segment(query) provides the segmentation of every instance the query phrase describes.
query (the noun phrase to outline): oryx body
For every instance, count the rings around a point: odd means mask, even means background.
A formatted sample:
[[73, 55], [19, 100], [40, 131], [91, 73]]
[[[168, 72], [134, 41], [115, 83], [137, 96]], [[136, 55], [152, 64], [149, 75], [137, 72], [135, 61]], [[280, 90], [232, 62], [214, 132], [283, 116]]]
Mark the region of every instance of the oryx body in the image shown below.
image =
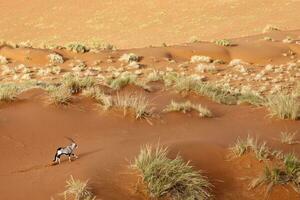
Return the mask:
[[60, 147], [56, 150], [56, 154], [55, 154], [53, 162], [57, 162], [60, 163], [60, 158], [63, 154], [64, 155], [68, 156], [70, 163], [71, 161], [71, 157], [73, 157], [77, 158], [77, 157], [74, 153], [75, 149], [79, 147], [78, 146], [75, 142], [75, 141], [70, 138], [66, 138], [68, 139], [72, 142], [71, 144], [65, 147]]

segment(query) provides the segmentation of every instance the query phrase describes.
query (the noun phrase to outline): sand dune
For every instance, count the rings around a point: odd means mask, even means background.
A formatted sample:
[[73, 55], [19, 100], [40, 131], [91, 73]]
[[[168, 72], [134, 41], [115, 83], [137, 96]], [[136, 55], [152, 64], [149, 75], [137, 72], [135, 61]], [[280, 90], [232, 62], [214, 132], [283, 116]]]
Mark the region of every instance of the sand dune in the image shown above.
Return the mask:
[[300, 2], [296, 0], [278, 1], [267, 0], [263, 1], [255, 0], [233, 0], [227, 1], [219, 0], [215, 1], [203, 0], [190, 0], [182, 1], [178, 0], [154, 1], [139, 1], [133, 0], [123, 1], [117, 0], [105, 1], [91, 0], [87, 3], [82, 1], [62, 1], [54, 0], [50, 1], [28, 0], [26, 1], [2, 1], [0, 4], [0, 23], [1, 29], [0, 38], [17, 42], [29, 40], [38, 43], [45, 43], [64, 44], [71, 41], [88, 41], [95, 40], [112, 43], [119, 48], [130, 48], [143, 47], [151, 45], [161, 45], [162, 43], [173, 44], [184, 43], [194, 36], [200, 40], [208, 40], [224, 38], [231, 38], [259, 34], [267, 24], [272, 24], [279, 27], [284, 30], [299, 29], [299, 14]]
[[[0, 6], [0, 38], [19, 44], [13, 46], [11, 42], [1, 42], [0, 50], [0, 199], [18, 200], [63, 199], [62, 193], [65, 189], [65, 182], [71, 175], [81, 180], [89, 179], [91, 188], [97, 199], [110, 200], [149, 200], [145, 187], [137, 173], [129, 167], [143, 146], [160, 144], [169, 148], [168, 157], [172, 159], [179, 155], [196, 170], [200, 170], [213, 186], [211, 192], [216, 200], [266, 200], [266, 184], [249, 190], [249, 182], [263, 173], [266, 166], [274, 166], [281, 161], [273, 155], [263, 160], [258, 160], [256, 155], [247, 148], [245, 155], [235, 159], [229, 159], [229, 147], [239, 138], [245, 138], [249, 135], [266, 144], [270, 151], [279, 150], [286, 154], [292, 152], [299, 158], [300, 148], [298, 142], [300, 110], [299, 102], [300, 92], [300, 29], [299, 16], [300, 2], [296, 0], [280, 1], [237, 0], [137, 1], [56, 1], [23, 0], [19, 1], [1, 1]], [[293, 119], [273, 114], [269, 104], [272, 99], [281, 95], [292, 98], [297, 116]], [[52, 161], [57, 147], [70, 144], [66, 136], [75, 139], [79, 146], [76, 152], [79, 158], [70, 162], [64, 156], [60, 165], [53, 165]], [[139, 119], [133, 109], [119, 108], [116, 102], [121, 96], [129, 94], [137, 98], [142, 96], [148, 109]], [[63, 45], [72, 41], [87, 43], [94, 41], [108, 42], [117, 46], [117, 50], [92, 48], [81, 53], [75, 52]], [[269, 200], [299, 199], [300, 195], [288, 184], [276, 184], [267, 195]], [[165, 108], [173, 101], [200, 105], [211, 113], [210, 117], [205, 117], [196, 109], [183, 112], [166, 112]], [[297, 133], [294, 145], [283, 144], [280, 137], [282, 132]], [[107, 110], [102, 101], [88, 93], [97, 91], [106, 96], [111, 105]], [[50, 96], [65, 88], [67, 93], [58, 93], [57, 97], [70, 96], [63, 105], [56, 102]], [[5, 99], [10, 93], [5, 93], [7, 85], [18, 88], [17, 98]], [[262, 31], [267, 24], [278, 26], [281, 30]], [[66, 84], [68, 77], [75, 77], [75, 86]], [[219, 44], [214, 40], [230, 38], [222, 42], [229, 42], [228, 46]], [[59, 45], [54, 48], [41, 47], [40, 43]], [[33, 41], [32, 46], [19, 43], [28, 40]], [[193, 36], [201, 41], [186, 42]], [[208, 87], [208, 93], [202, 92], [201, 87]]]

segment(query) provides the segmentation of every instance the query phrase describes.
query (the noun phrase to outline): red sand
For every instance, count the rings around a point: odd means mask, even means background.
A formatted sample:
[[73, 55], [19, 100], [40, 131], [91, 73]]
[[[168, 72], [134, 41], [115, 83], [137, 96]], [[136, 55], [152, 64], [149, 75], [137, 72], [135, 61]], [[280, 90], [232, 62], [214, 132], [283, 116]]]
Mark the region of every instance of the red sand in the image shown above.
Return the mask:
[[[244, 180], [245, 177], [255, 177], [261, 173], [261, 164], [257, 165], [256, 159], [244, 159], [230, 162], [226, 159], [227, 147], [234, 142], [237, 136], [246, 137], [247, 134], [251, 134], [271, 143], [274, 148], [282, 149], [283, 145], [276, 141], [280, 132], [285, 130], [294, 131], [299, 130], [299, 122], [277, 120], [267, 118], [265, 110], [254, 108], [250, 106], [227, 106], [214, 103], [200, 97], [190, 97], [190, 99], [208, 107], [216, 114], [216, 118], [202, 119], [192, 115], [186, 115], [177, 113], [163, 114], [161, 119], [153, 120], [153, 127], [143, 120], [137, 121], [130, 117], [124, 117], [118, 112], [100, 112], [90, 100], [78, 96], [72, 106], [63, 108], [47, 106], [43, 99], [46, 95], [38, 89], [22, 95], [20, 101], [9, 105], [1, 106], [0, 126], [2, 131], [0, 142], [2, 155], [0, 159], [1, 185], [0, 193], [2, 199], [24, 199], [24, 195], [33, 199], [46, 199], [63, 191], [65, 180], [71, 175], [77, 178], [91, 180], [93, 191], [101, 199], [142, 199], [137, 193], [131, 192], [136, 180], [131, 174], [127, 167], [138, 152], [141, 145], [161, 143], [170, 147], [170, 156], [178, 153], [186, 160], [190, 160], [196, 169], [204, 170], [206, 174], [215, 186], [213, 191], [217, 199], [262, 199], [264, 194], [261, 190], [247, 191], [248, 180]], [[79, 159], [69, 164], [66, 159], [61, 165], [47, 166], [51, 161], [56, 147], [67, 143], [64, 136], [73, 137], [79, 144], [78, 152]], [[161, 106], [172, 99], [183, 99], [177, 94], [162, 93], [150, 95], [155, 106]], [[272, 199], [282, 199], [288, 196], [292, 199], [300, 198], [293, 191], [276, 188], [271, 195]], [[299, 144], [289, 148], [295, 153], [300, 153]], [[13, 192], [14, 188], [18, 188], [18, 192]]]
[[0, 28], [1, 26], [0, 38], [17, 42], [30, 40], [36, 43], [41, 43], [64, 44], [71, 41], [90, 41], [94, 40], [112, 43], [119, 48], [130, 48], [143, 47], [151, 45], [161, 45], [162, 43], [173, 44], [184, 43], [194, 36], [200, 40], [207, 40], [238, 37], [259, 34], [268, 23], [279, 27], [284, 30], [298, 29], [300, 27], [299, 16], [300, 2], [295, 0], [276, 1], [272, 0], [226, 0], [218, 0], [214, 1], [206, 0], [163, 0], [146, 1], [128, 0], [124, 1], [118, 0], [105, 1], [91, 0], [87, 3], [83, 1], [67, 1], [55, 0], [47, 1], [33, 0], [19, 1], [12, 0], [8, 1], [1, 1], [0, 6]]

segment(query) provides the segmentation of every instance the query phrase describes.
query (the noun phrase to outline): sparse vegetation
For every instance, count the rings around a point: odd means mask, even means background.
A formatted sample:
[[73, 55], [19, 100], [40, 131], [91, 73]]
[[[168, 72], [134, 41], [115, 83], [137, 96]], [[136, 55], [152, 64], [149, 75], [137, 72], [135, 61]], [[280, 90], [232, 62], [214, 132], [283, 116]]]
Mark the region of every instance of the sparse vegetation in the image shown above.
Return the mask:
[[107, 95], [100, 89], [95, 87], [91, 87], [83, 91], [83, 94], [94, 99], [97, 103], [101, 104], [101, 105], [105, 111], [106, 110], [112, 107], [113, 105], [112, 97], [108, 95]]
[[64, 61], [63, 57], [60, 55], [56, 53], [53, 53], [48, 55], [48, 60], [49, 58], [50, 63], [55, 64], [62, 64]]
[[273, 25], [266, 25], [264, 29], [263, 28], [263, 33], [267, 33], [273, 31], [279, 31], [281, 30], [277, 27]]
[[169, 197], [174, 200], [191, 199], [197, 200], [196, 199], [200, 200], [210, 199], [212, 196], [210, 192], [212, 186], [207, 179], [207, 178], [202, 175], [201, 171], [195, 171], [189, 164], [189, 162], [184, 162], [181, 157], [177, 156], [173, 159], [169, 159], [167, 156], [168, 150], [158, 145], [156, 147], [148, 146], [142, 148], [139, 154], [135, 159], [131, 167], [139, 172], [142, 180], [147, 190], [148, 195], [152, 198], [158, 198]]
[[182, 113], [190, 112], [194, 110], [194, 111], [198, 112], [200, 117], [212, 117], [212, 115], [211, 111], [204, 107], [200, 104], [193, 104], [189, 101], [183, 102], [176, 102], [172, 100], [170, 104], [165, 107], [164, 112], [184, 112]]
[[85, 88], [92, 87], [95, 83], [94, 79], [90, 77], [79, 78], [79, 77], [72, 74], [69, 74], [65, 76], [62, 81], [62, 86], [69, 89], [72, 94], [74, 94], [78, 93], [83, 89]]
[[109, 81], [109, 86], [115, 90], [121, 89], [122, 88], [127, 85], [135, 82], [137, 77], [136, 75], [129, 72], [125, 72], [123, 73], [119, 76], [117, 78], [110, 80]]
[[138, 62], [140, 59], [141, 58], [137, 55], [133, 53], [129, 53], [127, 54], [123, 54], [119, 59], [119, 61], [128, 63], [135, 62], [133, 61]]
[[246, 93], [241, 93], [238, 97], [238, 102], [239, 104], [244, 103], [246, 103], [257, 106], [263, 106], [265, 103], [265, 99], [261, 96], [253, 92], [244, 92]]
[[295, 191], [299, 193], [300, 191], [300, 162], [298, 158], [293, 154], [289, 154], [285, 155], [282, 162], [271, 168], [267, 166], [266, 165], [264, 172], [260, 177], [256, 178], [250, 183], [249, 188], [252, 189], [258, 186], [265, 184], [267, 184], [266, 193], [267, 194], [269, 194], [273, 186], [276, 185], [281, 184], [281, 185], [290, 183], [292, 187]]
[[292, 145], [293, 144], [300, 143], [300, 141], [297, 141], [296, 138], [296, 132], [281, 132], [281, 136], [280, 139], [281, 143], [286, 144]]
[[0, 63], [1, 65], [5, 64], [9, 63], [8, 62], [7, 58], [1, 55], [0, 56]]
[[196, 71], [199, 72], [203, 73], [206, 72], [217, 72], [217, 69], [215, 65], [211, 64], [207, 65], [209, 64], [198, 64], [195, 68]]
[[75, 180], [72, 175], [69, 180], [66, 181], [66, 189], [63, 193], [64, 197], [65, 200], [70, 198], [70, 197], [75, 200], [95, 200], [96, 198], [91, 191], [91, 189], [88, 185], [88, 181], [83, 182], [79, 180]]
[[237, 139], [234, 145], [229, 148], [229, 152], [230, 151], [228, 156], [230, 159], [238, 157], [240, 157], [246, 153], [252, 151], [255, 155], [258, 160], [265, 160], [269, 158], [274, 153], [266, 146], [266, 142], [260, 143], [258, 143], [258, 140], [253, 138], [248, 135], [246, 139], [242, 140], [241, 138], [237, 138]]
[[267, 103], [266, 103], [270, 111], [270, 115], [279, 117], [281, 119], [290, 119], [295, 120], [299, 118], [300, 112], [300, 104], [299, 100], [295, 95], [291, 94], [278, 93], [278, 94], [270, 96], [267, 99]]
[[146, 118], [151, 117], [152, 113], [152, 108], [150, 108], [150, 104], [148, 99], [145, 97], [141, 95], [131, 94], [116, 94], [118, 95], [114, 98], [113, 99], [113, 104], [116, 108], [123, 109], [124, 115], [126, 115], [129, 110], [133, 111], [135, 114], [135, 118], [137, 119], [142, 118]]
[[19, 93], [20, 92], [20, 88], [15, 84], [0, 84], [0, 101], [9, 102], [14, 101]]
[[72, 95], [71, 91], [67, 88], [63, 86], [57, 86], [59, 87], [51, 86], [47, 88], [48, 94], [49, 92], [49, 97], [50, 103], [57, 105], [67, 105], [71, 102], [72, 96]]
[[89, 48], [83, 44], [77, 43], [71, 43], [67, 45], [67, 50], [77, 53], [83, 53], [89, 51]]
[[216, 40], [215, 43], [216, 45], [223, 46], [233, 46], [233, 45], [229, 40], [225, 39], [219, 39], [221, 40]]
[[195, 55], [191, 57], [190, 62], [193, 63], [200, 63], [198, 62], [202, 63], [200, 62], [205, 63], [211, 63], [213, 61], [210, 57], [206, 56], [203, 56]]

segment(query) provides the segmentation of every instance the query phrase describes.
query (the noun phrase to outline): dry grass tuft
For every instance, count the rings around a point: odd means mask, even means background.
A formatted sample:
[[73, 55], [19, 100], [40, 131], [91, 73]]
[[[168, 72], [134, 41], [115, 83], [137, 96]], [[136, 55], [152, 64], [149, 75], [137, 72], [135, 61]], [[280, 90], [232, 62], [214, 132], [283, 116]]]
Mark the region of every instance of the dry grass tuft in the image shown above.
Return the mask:
[[238, 97], [238, 102], [239, 104], [246, 103], [257, 106], [261, 106], [265, 105], [265, 100], [266, 102], [265, 98], [253, 92], [247, 92], [245, 93], [241, 93]]
[[134, 83], [136, 81], [137, 77], [136, 75], [128, 72], [125, 72], [123, 73], [118, 77], [109, 81], [109, 83], [108, 83], [111, 88], [115, 90], [118, 90], [129, 84]]
[[164, 112], [184, 112], [182, 113], [190, 112], [193, 110], [197, 112], [198, 112], [200, 117], [212, 117], [212, 115], [211, 111], [204, 107], [203, 108], [201, 104], [195, 105], [197, 104], [193, 104], [189, 101], [183, 102], [176, 102], [172, 100], [170, 104], [165, 107]]
[[189, 162], [185, 162], [182, 158], [178, 156], [174, 159], [169, 159], [167, 156], [168, 150], [158, 145], [156, 147], [148, 146], [143, 147], [131, 166], [131, 167], [139, 172], [142, 180], [146, 187], [148, 193], [151, 198], [159, 198], [170, 197], [175, 200], [190, 199], [201, 199], [203, 200], [212, 198], [210, 191], [212, 186], [207, 179], [207, 178], [202, 175], [201, 171], [195, 171], [189, 164]]
[[71, 103], [72, 95], [71, 91], [67, 88], [63, 86], [54, 87], [52, 86], [53, 87], [48, 87], [47, 89], [49, 96], [50, 103], [57, 105], [67, 105]]
[[296, 132], [291, 133], [289, 132], [281, 132], [281, 136], [280, 139], [281, 143], [285, 144], [289, 144], [290, 145], [300, 143], [300, 141], [297, 141], [296, 138]]
[[124, 115], [125, 116], [129, 110], [134, 112], [135, 113], [135, 117], [136, 119], [143, 118], [147, 118], [152, 116], [152, 110], [153, 110], [150, 106], [149, 100], [145, 97], [141, 95], [131, 94], [121, 94], [123, 95], [118, 94], [117, 95], [113, 100], [113, 104], [116, 108], [123, 109]]
[[64, 197], [65, 200], [70, 198], [68, 197], [70, 197], [75, 200], [95, 200], [96, 198], [90, 190], [90, 188], [88, 185], [88, 181], [83, 182], [79, 180], [75, 180], [72, 175], [69, 180], [66, 181], [67, 185], [66, 184], [66, 189], [63, 193]]
[[49, 61], [53, 64], [60, 64], [64, 63], [64, 60], [62, 56], [56, 53], [51, 53], [53, 54], [49, 54], [48, 57]]
[[271, 24], [267, 25], [266, 25], [263, 30], [263, 31], [261, 32], [266, 33], [274, 31], [279, 31], [281, 30], [277, 27], [273, 25], [269, 25]]
[[229, 40], [225, 39], [219, 39], [221, 40], [216, 40], [215, 43], [216, 45], [223, 46], [233, 46], [233, 45]]
[[66, 48], [67, 48], [67, 50], [77, 53], [83, 53], [89, 51], [89, 48], [82, 44], [78, 43], [69, 43]]
[[266, 195], [270, 193], [274, 185], [285, 185], [290, 183], [292, 187], [295, 191], [299, 193], [300, 191], [300, 162], [298, 158], [293, 154], [288, 154], [284, 156], [282, 163], [277, 164], [276, 166], [271, 168], [267, 166], [266, 166], [264, 171], [262, 175], [257, 178], [253, 179], [249, 186], [250, 190], [264, 184], [268, 185], [267, 186], [266, 191]]
[[108, 95], [107, 95], [101, 90], [98, 88], [92, 87], [83, 91], [83, 93], [84, 95], [92, 98], [103, 107], [104, 110], [106, 110], [112, 107], [113, 105], [112, 97]]
[[275, 95], [267, 97], [267, 103], [266, 103], [269, 109], [271, 117], [272, 116], [276, 116], [280, 118], [281, 119], [289, 119], [296, 120], [299, 118], [300, 114], [300, 103], [298, 97], [292, 94], [286, 94], [280, 93]]
[[140, 59], [141, 58], [137, 55], [133, 53], [129, 53], [127, 54], [123, 54], [119, 59], [119, 61], [128, 63], [135, 62], [133, 61], [138, 62]]
[[69, 74], [63, 78], [62, 82], [62, 86], [69, 89], [72, 94], [74, 94], [78, 93], [83, 89], [94, 86], [95, 82], [95, 80], [93, 78], [89, 77], [88, 76], [83, 78], [79, 78], [79, 77], [72, 74]]
[[229, 148], [229, 154], [228, 156], [230, 159], [240, 157], [250, 151], [254, 152], [256, 157], [259, 161], [268, 159], [274, 153], [266, 146], [266, 142], [260, 143], [258, 143], [258, 140], [253, 138], [248, 135], [246, 139], [243, 140], [238, 137], [234, 145]]
[[14, 101], [19, 93], [20, 92], [20, 88], [17, 85], [13, 84], [0, 84], [0, 101], [9, 102]]

